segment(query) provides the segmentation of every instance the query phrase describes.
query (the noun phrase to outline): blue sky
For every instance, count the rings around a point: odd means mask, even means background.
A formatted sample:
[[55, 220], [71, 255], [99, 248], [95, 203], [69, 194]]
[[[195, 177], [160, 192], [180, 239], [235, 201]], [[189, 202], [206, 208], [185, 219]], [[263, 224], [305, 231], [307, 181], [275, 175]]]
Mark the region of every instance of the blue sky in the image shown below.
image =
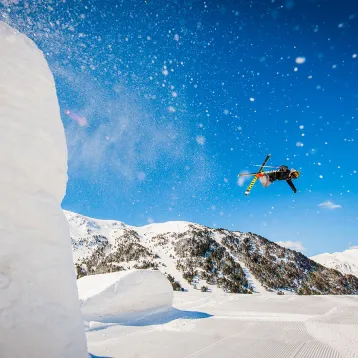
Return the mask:
[[[316, 0], [228, 1], [179, 0], [175, 1], [9, 1], [0, 0], [0, 18], [30, 36], [44, 52], [55, 78], [69, 152], [69, 181], [63, 208], [94, 217], [120, 220], [133, 225], [172, 220], [186, 220], [210, 226], [253, 232], [303, 251], [306, 255], [343, 250], [358, 244], [357, 140], [358, 81], [358, 5], [351, 1]], [[294, 195], [285, 183], [276, 183], [265, 189], [257, 182], [249, 197], [243, 196], [247, 184], [238, 186], [237, 174], [244, 170], [254, 171], [268, 153], [273, 154], [268, 165], [286, 165], [301, 170], [301, 177], [295, 183], [299, 192]]]

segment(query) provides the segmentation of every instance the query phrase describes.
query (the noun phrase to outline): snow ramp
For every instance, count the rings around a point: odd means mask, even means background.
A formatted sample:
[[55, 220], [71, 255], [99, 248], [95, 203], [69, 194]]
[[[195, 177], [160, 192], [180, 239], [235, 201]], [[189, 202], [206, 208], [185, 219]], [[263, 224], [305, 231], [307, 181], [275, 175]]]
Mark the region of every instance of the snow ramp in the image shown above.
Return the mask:
[[105, 274], [86, 276], [79, 279], [77, 283], [83, 316], [86, 321], [104, 321], [111, 320], [115, 317], [128, 317], [139, 314], [156, 312], [168, 310], [172, 307], [173, 299], [173, 290], [171, 285], [167, 278], [159, 271], [145, 270], [130, 270]]

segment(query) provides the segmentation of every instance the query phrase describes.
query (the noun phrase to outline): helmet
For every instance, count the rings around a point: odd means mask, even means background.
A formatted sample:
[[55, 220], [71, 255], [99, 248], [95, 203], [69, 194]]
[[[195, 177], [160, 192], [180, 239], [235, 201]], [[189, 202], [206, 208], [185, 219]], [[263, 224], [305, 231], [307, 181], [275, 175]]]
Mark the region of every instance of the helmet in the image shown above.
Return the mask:
[[298, 178], [300, 174], [300, 172], [296, 170], [292, 169], [294, 170], [291, 170], [291, 176], [294, 178]]

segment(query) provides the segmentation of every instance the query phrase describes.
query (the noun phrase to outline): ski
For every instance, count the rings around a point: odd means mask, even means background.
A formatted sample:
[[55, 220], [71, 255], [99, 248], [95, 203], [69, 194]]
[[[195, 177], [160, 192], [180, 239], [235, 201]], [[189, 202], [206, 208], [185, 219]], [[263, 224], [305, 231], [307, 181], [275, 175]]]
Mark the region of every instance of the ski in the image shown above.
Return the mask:
[[246, 197], [250, 192], [252, 188], [257, 180], [259, 176], [256, 174], [258, 174], [262, 173], [266, 164], [270, 158], [271, 154], [268, 154], [260, 168], [258, 172], [256, 173], [254, 178], [253, 179], [245, 192]]
[[[267, 168], [279, 168], [282, 166], [264, 166]], [[261, 165], [252, 165], [255, 166], [261, 167]]]
[[[241, 176], [253, 176], [259, 174], [257, 173], [242, 173], [237, 175], [240, 177]], [[273, 170], [269, 171], [263, 171], [259, 173], [261, 174], [265, 174], [274, 173], [278, 171], [276, 170]]]

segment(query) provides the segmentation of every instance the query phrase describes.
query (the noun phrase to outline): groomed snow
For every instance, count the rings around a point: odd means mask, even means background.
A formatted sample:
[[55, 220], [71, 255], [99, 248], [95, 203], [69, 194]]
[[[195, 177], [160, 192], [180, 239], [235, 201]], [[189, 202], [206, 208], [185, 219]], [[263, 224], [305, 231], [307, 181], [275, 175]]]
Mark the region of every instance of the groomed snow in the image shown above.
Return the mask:
[[298, 296], [219, 294], [197, 292], [174, 292], [174, 311], [132, 322], [92, 326], [87, 332], [88, 343], [91, 353], [99, 357], [128, 358], [140, 357], [171, 358], [206, 358], [210, 357], [241, 358], [358, 358], [358, 297], [350, 296]]
[[125, 316], [128, 317], [132, 314], [136, 315], [139, 313], [152, 313], [170, 309], [173, 301], [173, 290], [171, 285], [167, 278], [160, 271], [142, 270], [132, 270], [126, 271], [81, 277], [77, 282], [78, 290], [84, 318], [87, 321], [97, 321], [104, 322], [114, 320]]
[[75, 274], [72, 261], [71, 246], [68, 224], [60, 207], [66, 189], [67, 175], [67, 152], [63, 126], [61, 121], [54, 80], [43, 54], [30, 39], [0, 21], [0, 144], [1, 148], [0, 163], [1, 170], [0, 185], [0, 357], [23, 358], [83, 358], [88, 356], [83, 325], [76, 287]]

